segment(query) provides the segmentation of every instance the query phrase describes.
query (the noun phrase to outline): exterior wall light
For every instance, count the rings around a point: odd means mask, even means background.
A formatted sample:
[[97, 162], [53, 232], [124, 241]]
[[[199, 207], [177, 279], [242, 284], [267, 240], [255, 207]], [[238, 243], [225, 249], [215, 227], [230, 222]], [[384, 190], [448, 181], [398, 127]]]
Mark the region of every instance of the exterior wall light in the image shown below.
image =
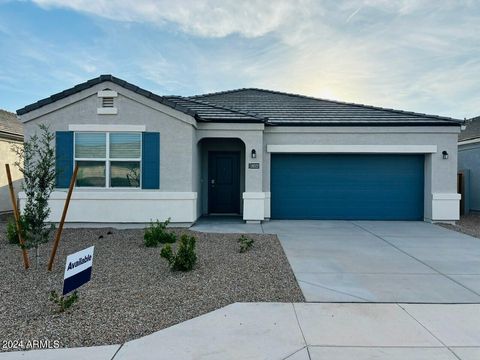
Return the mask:
[[254, 159], [256, 158], [256, 151], [257, 150], [253, 149], [251, 151], [251, 158]]
[[448, 159], [449, 156], [447, 151], [444, 150], [442, 153], [443, 157], [443, 159], [446, 159], [444, 160]]

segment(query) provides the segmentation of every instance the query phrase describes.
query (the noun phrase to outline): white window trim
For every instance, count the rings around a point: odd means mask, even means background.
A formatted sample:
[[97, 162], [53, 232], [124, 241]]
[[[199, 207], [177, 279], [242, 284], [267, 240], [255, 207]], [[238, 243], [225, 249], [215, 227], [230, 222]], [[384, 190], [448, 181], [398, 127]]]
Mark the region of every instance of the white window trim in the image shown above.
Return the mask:
[[146, 132], [146, 125], [124, 125], [110, 124], [112, 125], [106, 124], [71, 124], [67, 127], [69, 131], [85, 132]]
[[[142, 160], [143, 156], [142, 152], [143, 146], [143, 139], [141, 133], [137, 132], [140, 136], [140, 154], [139, 158], [110, 158], [110, 132], [98, 131], [78, 131], [74, 132], [73, 141], [74, 157], [73, 166], [74, 168], [77, 161], [92, 161], [105, 162], [105, 187], [100, 187], [78, 186], [75, 183], [75, 188], [81, 190], [85, 189], [98, 190], [106, 189], [111, 190], [141, 190], [142, 188], [143, 176], [142, 178], [143, 169], [143, 165]], [[110, 166], [111, 162], [120, 162], [123, 161], [130, 161], [139, 162], [140, 166], [140, 182], [138, 187], [112, 187], [110, 183]], [[105, 134], [106, 148], [106, 158], [77, 158], [75, 148], [76, 150], [76, 137], [77, 133], [100, 133]], [[127, 132], [133, 132], [131, 131], [124, 131]]]
[[394, 153], [402, 154], [409, 153], [416, 154], [437, 153], [437, 145], [267, 145], [267, 152], [270, 153]]

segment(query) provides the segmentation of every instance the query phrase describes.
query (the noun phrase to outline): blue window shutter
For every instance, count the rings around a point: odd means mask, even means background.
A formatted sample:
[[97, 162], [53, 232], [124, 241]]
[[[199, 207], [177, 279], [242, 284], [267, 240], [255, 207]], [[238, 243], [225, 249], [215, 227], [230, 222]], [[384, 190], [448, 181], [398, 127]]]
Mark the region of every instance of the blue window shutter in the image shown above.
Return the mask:
[[73, 131], [58, 131], [55, 138], [56, 140], [56, 144], [55, 148], [56, 154], [56, 188], [68, 188], [70, 183], [71, 178], [73, 171], [73, 155]]
[[142, 189], [159, 189], [160, 175], [160, 133], [156, 132], [142, 132]]

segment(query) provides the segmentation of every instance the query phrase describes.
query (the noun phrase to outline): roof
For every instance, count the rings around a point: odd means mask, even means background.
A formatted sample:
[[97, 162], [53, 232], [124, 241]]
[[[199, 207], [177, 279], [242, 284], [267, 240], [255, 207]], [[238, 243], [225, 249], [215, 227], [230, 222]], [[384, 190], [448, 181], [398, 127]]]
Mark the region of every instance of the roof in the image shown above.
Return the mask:
[[129, 90], [194, 117], [197, 121], [214, 122], [256, 122], [268, 125], [407, 125], [412, 126], [429, 125], [447, 125], [459, 126], [464, 121], [451, 118], [390, 109], [360, 104], [348, 103], [268, 90], [249, 88], [186, 97], [178, 96], [160, 96], [111, 75], [100, 75], [100, 76], [36, 102], [16, 111], [18, 115], [22, 115], [106, 81], [112, 82]]
[[165, 98], [179, 106], [189, 109], [194, 112], [199, 120], [207, 121], [238, 122], [265, 122], [264, 118], [255, 114], [248, 112], [248, 110], [234, 110], [222, 105], [212, 104], [198, 99], [188, 98], [177, 96], [169, 96]]
[[352, 125], [364, 124], [375, 125], [460, 125], [463, 121], [452, 118], [371, 106], [316, 98], [302, 95], [286, 93], [276, 91], [252, 88], [241, 89], [214, 93], [194, 96], [189, 99], [201, 100], [207, 103], [223, 106], [242, 111], [248, 110], [267, 119], [267, 123], [274, 125], [337, 125], [341, 124]]
[[23, 126], [14, 113], [3, 110], [0, 109], [0, 137], [5, 137], [22, 140], [23, 138]]
[[472, 139], [480, 138], [480, 116], [470, 119], [468, 119], [465, 124], [466, 125], [466, 129], [462, 131], [459, 135], [459, 141], [471, 140]]

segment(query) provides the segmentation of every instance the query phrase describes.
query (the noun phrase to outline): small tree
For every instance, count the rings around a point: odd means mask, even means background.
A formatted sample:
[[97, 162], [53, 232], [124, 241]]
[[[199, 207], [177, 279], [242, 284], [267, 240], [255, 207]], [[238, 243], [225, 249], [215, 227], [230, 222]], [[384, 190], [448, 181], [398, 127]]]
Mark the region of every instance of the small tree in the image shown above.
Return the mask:
[[14, 150], [18, 156], [18, 161], [14, 164], [22, 173], [24, 177], [23, 182], [23, 189], [26, 195], [26, 201], [23, 213], [24, 220], [28, 225], [25, 231], [25, 247], [29, 249], [34, 247], [36, 251], [36, 264], [38, 268], [38, 245], [48, 242], [51, 233], [54, 229], [54, 225], [45, 223], [51, 211], [48, 205], [48, 201], [55, 185], [55, 154], [53, 146], [54, 135], [46, 125], [40, 125], [40, 135], [36, 133], [24, 142], [23, 148], [18, 146], [14, 146]]

